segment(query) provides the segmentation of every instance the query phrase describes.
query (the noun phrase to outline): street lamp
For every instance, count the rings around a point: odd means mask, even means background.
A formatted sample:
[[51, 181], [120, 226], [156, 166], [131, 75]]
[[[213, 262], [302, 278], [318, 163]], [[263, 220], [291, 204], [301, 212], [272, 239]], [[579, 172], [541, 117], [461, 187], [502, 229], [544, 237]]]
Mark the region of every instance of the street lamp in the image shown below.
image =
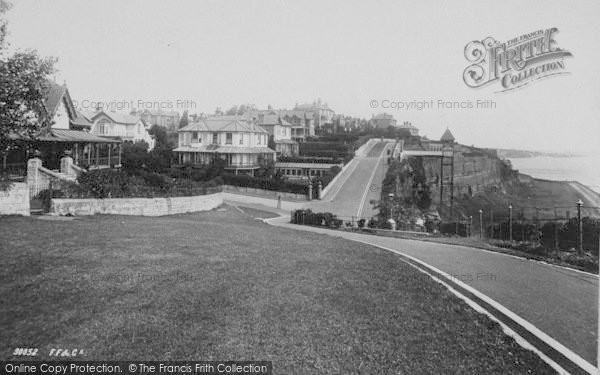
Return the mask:
[[483, 238], [483, 210], [481, 209], [478, 210], [479, 214], [480, 232], [480, 238]]
[[513, 209], [512, 205], [509, 205], [509, 241], [512, 242], [512, 209]]
[[389, 193], [388, 195], [389, 199], [390, 211], [389, 218], [392, 219], [393, 207], [393, 201], [394, 195], [393, 193]]
[[583, 203], [581, 199], [580, 199], [576, 202], [577, 206], [577, 210], [578, 230], [578, 251], [579, 255], [583, 255], [583, 233], [581, 211]]

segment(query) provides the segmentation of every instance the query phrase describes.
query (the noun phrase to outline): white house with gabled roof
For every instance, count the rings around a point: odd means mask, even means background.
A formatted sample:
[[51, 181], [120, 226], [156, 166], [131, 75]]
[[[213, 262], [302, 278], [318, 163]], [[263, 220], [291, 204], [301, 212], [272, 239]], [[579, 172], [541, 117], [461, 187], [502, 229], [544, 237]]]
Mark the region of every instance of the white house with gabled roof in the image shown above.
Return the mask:
[[276, 155], [275, 151], [268, 147], [269, 133], [253, 122], [238, 116], [217, 116], [209, 118], [200, 119], [178, 130], [178, 147], [173, 151], [177, 154], [179, 164], [207, 165], [217, 159], [225, 161], [225, 168], [236, 174], [241, 173], [254, 175], [255, 171], [271, 161], [275, 161]]

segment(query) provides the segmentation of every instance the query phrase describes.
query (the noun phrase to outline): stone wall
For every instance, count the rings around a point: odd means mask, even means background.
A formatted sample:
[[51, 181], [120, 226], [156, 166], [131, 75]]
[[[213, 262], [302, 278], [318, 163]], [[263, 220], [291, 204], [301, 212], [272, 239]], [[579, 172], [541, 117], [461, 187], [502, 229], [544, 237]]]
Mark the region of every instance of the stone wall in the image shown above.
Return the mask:
[[262, 189], [254, 188], [250, 188], [237, 186], [227, 185], [222, 185], [223, 191], [237, 194], [268, 197], [272, 199], [276, 199], [280, 196], [282, 200], [302, 201], [306, 201], [308, 199], [306, 194], [299, 194]]
[[207, 211], [215, 208], [223, 203], [223, 198], [221, 193], [216, 193], [207, 195], [184, 197], [160, 198], [122, 198], [100, 199], [52, 199], [52, 203], [50, 213], [56, 215], [72, 215], [79, 216], [99, 214], [131, 215], [148, 216], [160, 216], [192, 212]]
[[17, 215], [30, 216], [30, 207], [29, 190], [26, 183], [14, 183], [10, 189], [6, 191], [0, 191], [0, 215]]

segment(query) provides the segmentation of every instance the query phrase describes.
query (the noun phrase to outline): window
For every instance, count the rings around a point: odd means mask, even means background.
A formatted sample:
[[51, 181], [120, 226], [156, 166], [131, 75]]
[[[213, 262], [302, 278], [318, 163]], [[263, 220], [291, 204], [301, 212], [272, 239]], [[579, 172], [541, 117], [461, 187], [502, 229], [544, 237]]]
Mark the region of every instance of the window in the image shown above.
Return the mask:
[[218, 135], [217, 133], [213, 133], [212, 136], [212, 143], [214, 144], [218, 144]]
[[258, 135], [258, 144], [260, 145], [261, 144], [261, 140], [262, 136], [260, 135]]
[[104, 120], [98, 123], [98, 133], [101, 134], [107, 134], [108, 132], [108, 125], [106, 120]]
[[192, 138], [194, 141], [198, 139], [198, 132], [192, 132]]
[[226, 144], [232, 144], [232, 133], [226, 133]]
[[240, 138], [239, 143], [241, 145], [243, 145], [244, 141], [243, 143], [244, 135], [242, 134], [240, 134]]

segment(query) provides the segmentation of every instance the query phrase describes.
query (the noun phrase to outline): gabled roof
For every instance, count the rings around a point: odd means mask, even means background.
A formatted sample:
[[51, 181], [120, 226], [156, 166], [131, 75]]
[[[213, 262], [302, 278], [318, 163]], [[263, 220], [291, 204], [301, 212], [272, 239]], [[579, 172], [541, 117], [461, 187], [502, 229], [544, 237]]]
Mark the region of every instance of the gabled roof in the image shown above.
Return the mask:
[[91, 120], [95, 120], [102, 115], [104, 115], [112, 120], [113, 122], [123, 124], [137, 124], [140, 120], [139, 116], [134, 116], [127, 114], [115, 112], [101, 110], [94, 114]]
[[77, 126], [80, 127], [91, 127], [92, 124], [90, 120], [84, 115], [79, 111], [76, 111], [76, 116], [75, 118], [71, 120], [71, 125]]
[[445, 142], [454, 142], [455, 140], [454, 136], [452, 134], [448, 128], [446, 130], [440, 139], [440, 141]]
[[279, 115], [275, 114], [271, 114], [269, 115], [264, 115], [264, 117], [259, 117], [258, 122], [259, 126], [272, 126], [276, 125], [287, 126], [292, 126], [289, 122], [284, 119], [282, 119]]
[[223, 132], [237, 132], [260, 133], [268, 133], [268, 132], [252, 122], [243, 119], [238, 116], [218, 116], [199, 120], [199, 121], [191, 123], [184, 127], [178, 130], [178, 132], [200, 131]]
[[49, 117], [53, 117], [59, 107], [61, 103], [65, 103], [70, 120], [76, 117], [75, 108], [70, 97], [67, 87], [63, 86], [51, 81], [47, 80], [46, 83], [48, 90], [46, 97], [44, 101], [44, 107]]
[[138, 113], [141, 114], [149, 114], [155, 116], [162, 116], [179, 117], [179, 113], [175, 111], [163, 111], [159, 109], [160, 110], [150, 110], [146, 109]]

